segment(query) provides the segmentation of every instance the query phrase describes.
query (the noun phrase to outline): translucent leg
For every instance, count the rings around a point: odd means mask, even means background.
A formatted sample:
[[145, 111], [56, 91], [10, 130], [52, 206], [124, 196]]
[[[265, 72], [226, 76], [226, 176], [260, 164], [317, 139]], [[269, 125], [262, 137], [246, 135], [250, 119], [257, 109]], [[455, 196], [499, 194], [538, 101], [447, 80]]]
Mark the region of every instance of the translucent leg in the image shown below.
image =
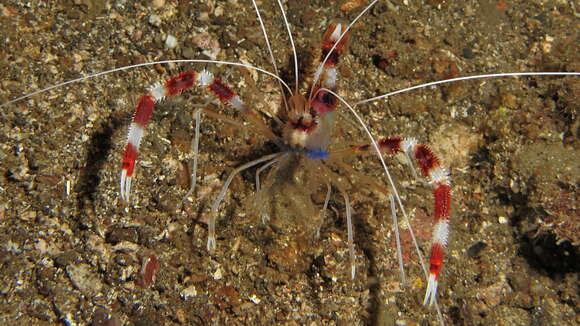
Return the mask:
[[261, 188], [260, 183], [260, 175], [262, 171], [279, 161], [276, 159], [269, 162], [257, 169], [255, 177], [256, 189], [256, 191], [260, 191]]
[[191, 182], [189, 191], [186, 194], [183, 199], [184, 200], [190, 196], [194, 192], [196, 184], [196, 176], [198, 160], [199, 144], [200, 135], [201, 113], [204, 109], [199, 109], [194, 112], [195, 124], [195, 129], [194, 140], [192, 144], [192, 154], [193, 156], [191, 168]]
[[405, 154], [406, 162], [413, 174], [415, 181], [420, 181], [420, 179], [417, 173], [414, 165], [409, 153], [407, 152], [405, 152]]
[[[290, 154], [289, 153], [285, 153], [272, 160], [256, 170], [256, 191], [258, 192], [265, 188], [267, 189], [272, 186], [273, 182], [273, 177], [276, 173], [279, 167], [278, 165], [274, 165], [281, 161]], [[260, 175], [262, 171], [273, 165], [275, 166], [271, 169], [266, 178], [266, 181], [263, 188], [260, 182]], [[269, 209], [264, 209], [260, 214], [261, 219], [263, 224], [267, 224], [270, 220]], [[264, 190], [267, 192], [270, 190]]]
[[396, 206], [394, 198], [391, 194], [389, 196], [391, 207], [392, 216], [393, 228], [395, 235], [397, 250], [397, 254], [399, 266], [401, 282], [404, 286], [406, 283], [406, 278], [404, 268], [404, 264], [402, 255], [402, 251], [399, 232], [398, 221], [396, 213]]
[[232, 172], [230, 174], [223, 186], [218, 196], [214, 201], [211, 207], [208, 224], [208, 236], [207, 247], [208, 251], [212, 251], [216, 249], [215, 230], [215, 224], [220, 203], [222, 202], [229, 187], [235, 176], [244, 170], [252, 167], [263, 162], [272, 160], [284, 154], [285, 153], [276, 153], [274, 154], [270, 154], [253, 161], [247, 163], [237, 168]]
[[356, 271], [356, 262], [354, 249], [353, 230], [352, 218], [352, 214], [349, 197], [345, 192], [341, 192], [343, 197], [345, 201], [346, 211], [347, 222], [348, 236], [348, 242], [349, 252], [351, 264], [351, 278], [354, 279]]
[[[326, 215], [326, 211], [328, 207], [329, 199], [330, 201], [331, 190], [331, 186], [328, 182], [327, 187], [327, 195], [326, 193], [325, 201], [323, 207], [320, 212], [320, 220], [323, 222]], [[320, 226], [317, 230], [316, 235], [317, 240], [320, 236]]]

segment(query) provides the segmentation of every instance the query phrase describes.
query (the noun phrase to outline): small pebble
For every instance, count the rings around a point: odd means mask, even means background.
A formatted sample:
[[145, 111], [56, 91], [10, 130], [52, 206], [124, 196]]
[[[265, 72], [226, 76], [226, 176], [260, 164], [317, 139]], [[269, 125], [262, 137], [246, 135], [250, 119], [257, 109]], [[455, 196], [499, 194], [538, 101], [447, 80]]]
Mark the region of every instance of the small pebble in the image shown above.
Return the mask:
[[173, 49], [173, 48], [177, 47], [178, 43], [176, 37], [173, 37], [175, 36], [168, 34], [165, 41], [165, 47], [169, 49]]
[[152, 14], [149, 18], [148, 23], [156, 27], [158, 27], [160, 26], [162, 21], [161, 17], [155, 14]]
[[195, 286], [193, 285], [190, 286], [184, 289], [180, 292], [180, 295], [182, 299], [186, 299], [190, 297], [194, 297], [197, 296], [197, 292]]
[[261, 301], [255, 294], [249, 297], [250, 301], [251, 301], [255, 304], [259, 304]]
[[127, 2], [127, 0], [117, 0], [115, 3], [115, 7], [119, 9], [125, 9]]
[[467, 255], [472, 258], [476, 258], [479, 257], [482, 250], [487, 247], [487, 244], [481, 241], [478, 241], [478, 242], [471, 246], [467, 249]]
[[184, 58], [189, 59], [193, 59], [195, 56], [195, 51], [190, 47], [186, 47], [182, 49], [182, 54]]
[[467, 47], [462, 49], [462, 56], [467, 59], [473, 59], [475, 56], [475, 54], [471, 48], [470, 48]]
[[89, 296], [93, 296], [99, 294], [103, 286], [97, 274], [92, 271], [88, 264], [81, 264], [79, 265], [70, 265], [66, 267], [66, 271], [69, 278], [72, 282], [74, 286], [78, 289], [84, 294]]
[[156, 273], [160, 266], [159, 262], [157, 258], [154, 254], [149, 254], [141, 258], [141, 262], [142, 266], [139, 275], [135, 281], [137, 285], [144, 288], [150, 285], [155, 282], [156, 278]]
[[508, 222], [508, 221], [507, 217], [503, 216], [499, 216], [498, 218], [498, 222], [501, 224], [507, 224]]
[[217, 18], [218, 17], [222, 16], [224, 12], [224, 9], [222, 7], [218, 6], [216, 9], [215, 7], [214, 14]]
[[109, 312], [104, 309], [100, 307], [97, 307], [93, 316], [92, 320], [91, 325], [96, 326], [121, 326], [122, 322], [121, 321], [117, 315], [111, 312]]
[[125, 227], [118, 225], [113, 225], [106, 231], [105, 242], [115, 245], [123, 241], [129, 241], [127, 242], [137, 243], [139, 235], [137, 229], [133, 227]]
[[153, 0], [152, 3], [151, 2], [153, 8], [158, 9], [164, 6], [165, 4], [165, 0]]
[[215, 280], [219, 280], [223, 278], [223, 273], [221, 268], [218, 268], [213, 275], [212, 275]]

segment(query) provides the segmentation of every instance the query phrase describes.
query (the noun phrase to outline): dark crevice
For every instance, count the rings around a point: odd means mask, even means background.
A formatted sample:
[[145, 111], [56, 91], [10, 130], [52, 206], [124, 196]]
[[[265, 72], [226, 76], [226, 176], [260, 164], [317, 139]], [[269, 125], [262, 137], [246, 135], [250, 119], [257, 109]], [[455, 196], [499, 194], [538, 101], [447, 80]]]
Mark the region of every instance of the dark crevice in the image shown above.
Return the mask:
[[511, 224], [516, 227], [521, 244], [519, 250], [519, 254], [523, 256], [531, 267], [549, 276], [554, 279], [559, 279], [562, 274], [580, 272], [580, 247], [572, 245], [570, 241], [559, 241], [556, 235], [548, 230], [544, 231], [539, 230], [538, 220], [544, 220], [548, 214], [542, 208], [536, 207], [530, 202], [528, 196], [522, 193], [514, 193], [509, 189], [498, 190], [500, 201], [504, 204], [512, 205], [515, 209], [511, 219]]
[[555, 279], [560, 278], [561, 275], [567, 273], [575, 273], [580, 272], [580, 248], [572, 245], [569, 241], [565, 241], [558, 243], [556, 236], [551, 233], [545, 232], [538, 235], [530, 236], [524, 236], [520, 252], [531, 266], [539, 270], [545, 271], [551, 277]]

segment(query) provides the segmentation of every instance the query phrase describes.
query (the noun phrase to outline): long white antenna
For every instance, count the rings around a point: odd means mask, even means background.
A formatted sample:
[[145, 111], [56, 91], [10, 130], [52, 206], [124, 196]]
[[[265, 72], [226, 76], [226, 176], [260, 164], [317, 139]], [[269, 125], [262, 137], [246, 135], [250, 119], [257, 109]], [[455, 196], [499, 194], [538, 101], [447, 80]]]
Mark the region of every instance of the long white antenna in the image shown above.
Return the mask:
[[291, 90], [289, 87], [280, 77], [273, 73], [268, 71], [251, 65], [240, 63], [215, 60], [193, 59], [178, 59], [174, 60], [166, 60], [143, 63], [121, 67], [92, 74], [75, 79], [59, 83], [33, 92], [16, 98], [0, 105], [0, 109], [9, 105], [31, 97], [35, 95], [49, 91], [56, 88], [90, 79], [93, 78], [111, 73], [127, 70], [134, 68], [142, 67], [160, 64], [175, 63], [210, 63], [244, 67], [248, 69], [255, 70], [266, 74], [280, 81], [288, 90], [291, 94]]
[[[263, 34], [270, 56], [272, 64], [273, 65], [275, 74], [279, 76], [280, 75], [278, 69], [275, 57], [274, 56], [268, 36], [266, 28], [263, 20], [260, 13], [259, 9], [255, 0], [252, 0], [257, 16], [258, 20], [260, 23]], [[289, 109], [287, 101], [284, 95], [282, 84], [278, 81], [280, 89], [282, 93], [282, 97], [287, 113]], [[290, 93], [291, 96], [295, 94]]]
[[298, 60], [295, 46], [290, 28], [281, 0], [276, 1], [278, 2], [285, 24], [289, 37], [291, 45], [293, 51], [295, 74], [295, 89], [296, 95], [298, 92]]
[[489, 78], [508, 77], [535, 76], [580, 76], [580, 72], [517, 72], [513, 73], [498, 73], [484, 74], [469, 76], [460, 77], [426, 83], [402, 89], [378, 96], [364, 100], [358, 102], [354, 104], [354, 107], [363, 104], [389, 97], [398, 94], [403, 93], [422, 88], [449, 83], [460, 81]]

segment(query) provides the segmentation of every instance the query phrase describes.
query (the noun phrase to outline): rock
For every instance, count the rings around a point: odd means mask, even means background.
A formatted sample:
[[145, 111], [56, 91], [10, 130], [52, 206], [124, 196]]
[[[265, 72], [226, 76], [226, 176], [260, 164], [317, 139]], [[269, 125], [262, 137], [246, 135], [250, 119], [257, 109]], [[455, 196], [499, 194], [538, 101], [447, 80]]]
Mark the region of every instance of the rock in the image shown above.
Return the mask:
[[69, 278], [72, 282], [74, 286], [84, 294], [88, 296], [95, 296], [99, 294], [103, 285], [97, 275], [92, 272], [89, 265], [85, 264], [81, 264], [77, 265], [71, 265], [67, 266], [66, 271]]
[[159, 27], [161, 25], [162, 21], [161, 17], [155, 14], [151, 14], [153, 15], [150, 15], [149, 20], [148, 19], [149, 24], [154, 25], [152, 26]]
[[485, 242], [479, 241], [478, 242], [471, 246], [467, 249], [467, 255], [472, 258], [476, 258], [480, 256], [482, 250], [486, 248], [487, 246], [487, 244]]
[[106, 235], [106, 242], [108, 243], [117, 244], [123, 241], [126, 241], [134, 243], [138, 243], [139, 236], [136, 228], [127, 228], [119, 226], [112, 226], [109, 230]]
[[177, 47], [178, 43], [177, 38], [174, 36], [169, 34], [166, 36], [165, 43], [165, 47], [169, 49], [172, 49]]

